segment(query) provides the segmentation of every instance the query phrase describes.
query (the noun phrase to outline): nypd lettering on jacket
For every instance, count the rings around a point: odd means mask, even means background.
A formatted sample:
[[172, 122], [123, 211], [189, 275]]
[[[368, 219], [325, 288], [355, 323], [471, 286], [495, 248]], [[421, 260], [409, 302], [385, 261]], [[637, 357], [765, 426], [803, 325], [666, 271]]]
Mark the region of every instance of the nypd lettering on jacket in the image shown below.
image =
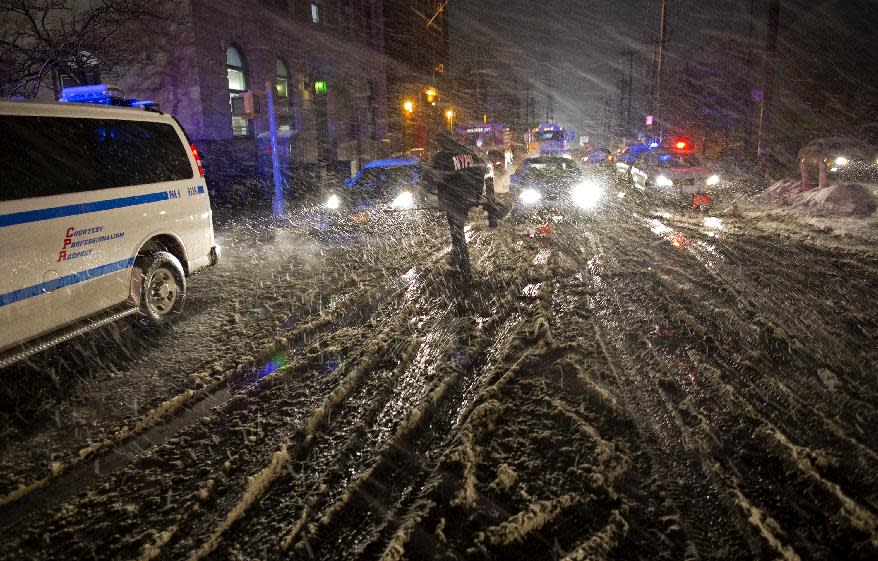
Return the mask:
[[462, 154], [458, 155], [452, 156], [455, 171], [465, 168], [474, 167], [475, 165], [473, 156], [470, 154]]

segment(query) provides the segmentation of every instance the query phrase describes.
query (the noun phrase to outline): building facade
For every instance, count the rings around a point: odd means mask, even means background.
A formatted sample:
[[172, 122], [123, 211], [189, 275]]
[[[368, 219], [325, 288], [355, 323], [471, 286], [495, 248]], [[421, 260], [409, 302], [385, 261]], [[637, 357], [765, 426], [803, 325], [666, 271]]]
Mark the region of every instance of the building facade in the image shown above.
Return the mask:
[[250, 195], [255, 179], [271, 177], [270, 133], [267, 88], [272, 94], [284, 177], [291, 197], [312, 188], [328, 174], [349, 176], [362, 161], [384, 156], [387, 151], [387, 86], [384, 54], [383, 7], [382, 0], [219, 0], [188, 0], [185, 22], [137, 39], [144, 49], [152, 49], [154, 62], [145, 68], [125, 74], [117, 83], [129, 96], [158, 101], [161, 110], [176, 115], [202, 155], [211, 188], [218, 198]]

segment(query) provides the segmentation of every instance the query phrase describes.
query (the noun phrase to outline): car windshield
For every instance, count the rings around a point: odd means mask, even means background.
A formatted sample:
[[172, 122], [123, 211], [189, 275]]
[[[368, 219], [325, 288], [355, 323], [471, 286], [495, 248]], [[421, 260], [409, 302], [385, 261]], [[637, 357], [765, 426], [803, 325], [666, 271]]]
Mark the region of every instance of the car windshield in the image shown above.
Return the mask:
[[417, 184], [420, 176], [416, 167], [406, 166], [384, 168], [376, 167], [364, 170], [355, 183], [355, 187], [360, 188], [378, 191], [383, 191], [401, 186]]
[[562, 140], [564, 136], [563, 131], [540, 131], [535, 134], [535, 138], [540, 141], [553, 141]]
[[653, 165], [662, 168], [676, 168], [699, 167], [705, 165], [698, 155], [688, 154], [659, 153], [650, 156], [649, 162]]
[[878, 0], [0, 0], [0, 561], [878, 561]]
[[524, 173], [545, 174], [562, 173], [572, 171], [576, 165], [571, 160], [563, 159], [555, 159], [553, 160], [529, 160], [525, 161], [522, 167]]

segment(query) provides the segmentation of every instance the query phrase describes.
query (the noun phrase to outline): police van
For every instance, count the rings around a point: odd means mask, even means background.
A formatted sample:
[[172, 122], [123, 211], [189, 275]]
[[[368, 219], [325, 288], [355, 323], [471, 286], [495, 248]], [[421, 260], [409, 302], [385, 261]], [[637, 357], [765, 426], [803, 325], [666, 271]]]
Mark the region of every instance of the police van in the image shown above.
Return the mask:
[[[217, 262], [220, 254], [214, 240], [211, 208], [199, 155], [174, 117], [146, 109], [131, 100], [121, 100], [114, 90], [94, 85], [81, 92], [84, 103], [48, 103], [0, 101], [0, 285], [0, 367], [124, 316], [139, 313], [146, 324], [166, 324], [181, 312], [186, 294], [186, 277]], [[62, 101], [80, 101], [66, 91]]]

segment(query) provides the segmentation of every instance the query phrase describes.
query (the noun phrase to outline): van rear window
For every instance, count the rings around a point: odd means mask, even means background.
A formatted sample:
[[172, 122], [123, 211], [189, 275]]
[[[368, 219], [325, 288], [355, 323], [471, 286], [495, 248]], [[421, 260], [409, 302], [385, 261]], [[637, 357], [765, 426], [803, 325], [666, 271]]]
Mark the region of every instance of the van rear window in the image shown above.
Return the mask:
[[194, 176], [187, 152], [175, 130], [170, 124], [139, 121], [31, 116], [0, 116], [0, 200], [10, 200], [187, 179]]

